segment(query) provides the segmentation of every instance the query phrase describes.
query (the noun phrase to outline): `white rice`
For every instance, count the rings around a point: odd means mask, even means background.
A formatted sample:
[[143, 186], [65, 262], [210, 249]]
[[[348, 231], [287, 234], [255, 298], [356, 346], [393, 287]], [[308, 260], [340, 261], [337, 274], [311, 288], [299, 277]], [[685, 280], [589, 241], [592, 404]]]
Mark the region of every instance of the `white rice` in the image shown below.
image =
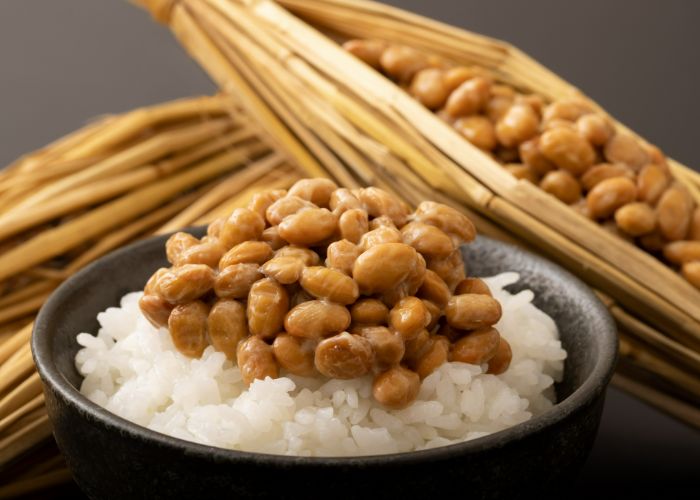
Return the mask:
[[77, 341], [83, 347], [76, 356], [76, 365], [84, 378], [80, 391], [95, 403], [128, 420], [156, 431], [190, 441], [232, 449], [301, 456], [344, 456], [382, 454], [430, 448], [477, 438], [523, 422], [551, 407], [554, 399], [553, 382], [561, 379], [566, 352], [562, 349], [555, 323], [551, 318], [531, 304], [534, 294], [528, 290], [512, 295], [502, 288], [519, 280], [517, 273], [505, 273], [485, 280], [503, 307], [503, 317], [496, 327], [512, 346], [513, 358], [509, 370], [498, 376], [485, 374], [486, 367], [453, 362], [445, 364], [423, 381], [417, 400], [405, 410], [386, 410], [371, 398], [371, 376], [350, 380], [319, 380], [290, 376], [254, 382], [248, 389], [243, 383], [238, 368], [210, 346], [200, 359], [189, 359], [175, 350], [166, 328], [157, 330], [142, 316], [137, 303], [141, 293], [131, 293], [123, 297], [119, 308], [109, 308], [97, 316], [101, 327], [96, 337], [86, 333], [78, 334]]

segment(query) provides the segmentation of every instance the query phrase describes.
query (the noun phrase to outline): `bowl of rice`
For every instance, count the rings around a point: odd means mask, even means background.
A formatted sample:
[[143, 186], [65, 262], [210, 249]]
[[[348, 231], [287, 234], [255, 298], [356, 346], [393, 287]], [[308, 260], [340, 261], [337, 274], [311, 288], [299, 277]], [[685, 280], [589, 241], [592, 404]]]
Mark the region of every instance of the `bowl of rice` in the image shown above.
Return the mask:
[[[614, 325], [605, 308], [581, 281], [548, 261], [517, 248], [483, 237], [459, 248], [470, 276], [480, 276], [503, 310], [495, 327], [511, 349], [507, 369], [495, 371], [488, 366], [450, 360], [421, 376], [420, 386], [409, 403], [396, 407], [378, 402], [371, 374], [344, 380], [281, 372], [275, 377], [261, 377], [251, 382], [232, 359], [210, 344], [196, 356], [184, 356], [167, 330], [148, 321], [139, 306], [147, 278], [167, 263], [164, 248], [168, 235], [145, 240], [108, 255], [69, 279], [53, 294], [37, 316], [31, 347], [45, 390], [47, 408], [57, 441], [79, 486], [92, 498], [166, 498], [219, 494], [275, 498], [308, 497], [356, 498], [362, 495], [393, 495], [410, 498], [457, 490], [476, 498], [519, 497], [568, 487], [582, 466], [596, 436], [606, 389], [614, 367], [617, 345]], [[206, 227], [187, 231], [198, 238], [206, 234]]]

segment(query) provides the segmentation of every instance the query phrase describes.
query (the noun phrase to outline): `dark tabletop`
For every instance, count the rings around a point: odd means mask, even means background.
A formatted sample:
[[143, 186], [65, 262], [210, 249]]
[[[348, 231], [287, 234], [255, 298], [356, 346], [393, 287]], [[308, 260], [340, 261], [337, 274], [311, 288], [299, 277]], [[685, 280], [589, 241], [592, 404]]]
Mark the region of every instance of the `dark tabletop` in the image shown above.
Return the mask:
[[[513, 43], [594, 98], [614, 116], [662, 148], [670, 156], [697, 169], [700, 165], [697, 152], [700, 74], [700, 30], [696, 29], [700, 13], [700, 2], [677, 0], [589, 0], [578, 2], [551, 0], [393, 0], [387, 2]], [[122, 0], [1, 0], [0, 5], [0, 166], [77, 128], [95, 116], [192, 95], [212, 93], [215, 89], [203, 71], [186, 56], [164, 27], [155, 25], [147, 15]], [[611, 387], [596, 445], [575, 489], [582, 498], [601, 493], [600, 486], [612, 486], [623, 492], [661, 490], [678, 498], [690, 497], [689, 486], [698, 484], [697, 472], [700, 461], [700, 433]]]

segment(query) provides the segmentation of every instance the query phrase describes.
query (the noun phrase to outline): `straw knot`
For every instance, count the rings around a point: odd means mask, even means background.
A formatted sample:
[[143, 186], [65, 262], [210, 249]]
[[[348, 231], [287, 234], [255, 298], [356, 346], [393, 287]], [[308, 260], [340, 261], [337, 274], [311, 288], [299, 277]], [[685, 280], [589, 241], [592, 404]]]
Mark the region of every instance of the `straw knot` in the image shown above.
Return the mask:
[[172, 12], [175, 7], [181, 0], [131, 0], [151, 13], [154, 19], [163, 24], [169, 24]]

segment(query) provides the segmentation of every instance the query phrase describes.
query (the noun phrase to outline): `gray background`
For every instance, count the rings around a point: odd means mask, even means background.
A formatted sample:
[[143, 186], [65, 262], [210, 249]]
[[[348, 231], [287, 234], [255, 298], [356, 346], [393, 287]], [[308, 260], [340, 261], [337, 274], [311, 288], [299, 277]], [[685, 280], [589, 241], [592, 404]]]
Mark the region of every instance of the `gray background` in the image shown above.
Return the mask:
[[[676, 0], [656, 1], [590, 0], [579, 2], [548, 0], [433, 0], [427, 1], [391, 0], [395, 4], [473, 30], [512, 42], [590, 95], [617, 117], [679, 160], [692, 166], [697, 165], [700, 71], [698, 56], [700, 2]], [[212, 93], [215, 89], [206, 75], [184, 53], [165, 28], [154, 24], [146, 14], [121, 0], [1, 0], [0, 5], [0, 166], [79, 127], [92, 117], [185, 96]], [[613, 485], [627, 492], [632, 488], [679, 490], [697, 481], [694, 475], [700, 462], [700, 434], [615, 389], [611, 388], [598, 440], [576, 489], [581, 494], [597, 492], [602, 485]]]

